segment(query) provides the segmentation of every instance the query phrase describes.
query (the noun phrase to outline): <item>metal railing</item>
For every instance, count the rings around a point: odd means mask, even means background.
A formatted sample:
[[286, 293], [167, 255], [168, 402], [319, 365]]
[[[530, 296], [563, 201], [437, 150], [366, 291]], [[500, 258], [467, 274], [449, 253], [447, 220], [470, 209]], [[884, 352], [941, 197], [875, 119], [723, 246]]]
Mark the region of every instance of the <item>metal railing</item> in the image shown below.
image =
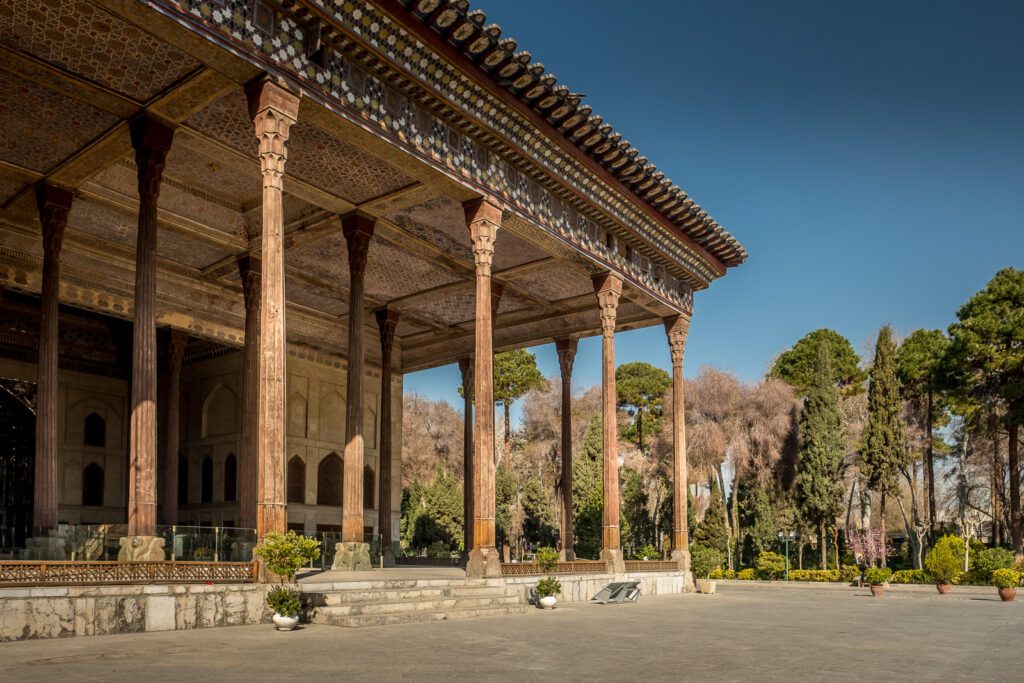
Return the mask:
[[149, 584], [156, 583], [251, 583], [257, 581], [257, 566], [255, 562], [206, 562], [150, 561], [134, 562], [94, 561], [0, 561], [0, 586], [81, 585]]

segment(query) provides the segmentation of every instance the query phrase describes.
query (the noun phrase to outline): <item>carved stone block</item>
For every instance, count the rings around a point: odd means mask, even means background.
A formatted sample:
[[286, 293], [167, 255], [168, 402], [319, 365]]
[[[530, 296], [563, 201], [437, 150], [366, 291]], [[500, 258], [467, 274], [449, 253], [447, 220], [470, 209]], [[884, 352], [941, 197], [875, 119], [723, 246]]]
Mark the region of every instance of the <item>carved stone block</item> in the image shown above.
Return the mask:
[[118, 553], [118, 561], [162, 561], [166, 559], [164, 548], [165, 539], [153, 536], [127, 536], [119, 539], [120, 549]]
[[369, 544], [356, 542], [344, 542], [336, 544], [336, 551], [334, 560], [332, 566], [332, 570], [339, 571], [366, 571], [372, 569], [369, 552]]

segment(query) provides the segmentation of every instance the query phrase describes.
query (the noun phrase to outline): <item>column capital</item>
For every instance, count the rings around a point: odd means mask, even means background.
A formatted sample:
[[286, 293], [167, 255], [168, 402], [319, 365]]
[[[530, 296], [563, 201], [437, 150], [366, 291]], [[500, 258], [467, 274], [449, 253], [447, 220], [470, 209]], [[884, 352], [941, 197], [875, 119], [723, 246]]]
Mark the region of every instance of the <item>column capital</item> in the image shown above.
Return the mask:
[[578, 338], [562, 338], [555, 340], [556, 352], [558, 358], [561, 375], [563, 379], [571, 377], [574, 359], [578, 346]]
[[472, 249], [479, 275], [490, 276], [493, 261], [494, 245], [501, 225], [502, 209], [500, 205], [486, 198], [480, 198], [464, 202], [463, 207], [472, 242]]
[[168, 351], [172, 367], [176, 364], [180, 364], [190, 335], [184, 330], [175, 328], [171, 328], [168, 340]]
[[42, 227], [44, 254], [58, 255], [60, 251], [68, 217], [73, 199], [72, 191], [53, 185], [45, 183], [36, 187], [36, 194], [39, 217]]
[[663, 318], [663, 322], [669, 342], [671, 357], [673, 367], [682, 365], [690, 323], [690, 316], [683, 314]]
[[376, 219], [362, 212], [355, 211], [341, 216], [342, 231], [346, 241], [350, 271], [354, 274], [363, 272], [367, 263], [369, 244], [375, 229]]
[[247, 311], [254, 311], [259, 308], [261, 285], [262, 264], [260, 257], [250, 254], [238, 257], [237, 262], [242, 283], [244, 305]]
[[297, 120], [299, 104], [299, 95], [285, 88], [264, 75], [247, 84], [246, 91], [249, 115], [254, 124], [256, 137], [259, 143], [259, 153], [264, 186], [281, 188], [287, 156], [286, 144], [289, 137], [291, 127]]
[[473, 401], [474, 370], [474, 360], [473, 356], [469, 356], [458, 359], [458, 364], [460, 372], [464, 398]]
[[400, 312], [395, 309], [384, 307], [376, 311], [375, 315], [379, 330], [382, 348], [382, 353], [390, 354], [392, 348], [396, 330], [400, 319]]
[[129, 125], [131, 141], [134, 150], [137, 169], [138, 190], [140, 198], [149, 197], [154, 200], [158, 197], [166, 161], [166, 156], [170, 149], [174, 133], [173, 127], [147, 115], [142, 115], [131, 121]]
[[606, 273], [592, 277], [595, 292], [600, 306], [601, 316], [602, 333], [605, 337], [614, 335], [615, 329], [616, 314], [618, 302], [621, 295], [623, 283], [621, 277], [610, 273]]

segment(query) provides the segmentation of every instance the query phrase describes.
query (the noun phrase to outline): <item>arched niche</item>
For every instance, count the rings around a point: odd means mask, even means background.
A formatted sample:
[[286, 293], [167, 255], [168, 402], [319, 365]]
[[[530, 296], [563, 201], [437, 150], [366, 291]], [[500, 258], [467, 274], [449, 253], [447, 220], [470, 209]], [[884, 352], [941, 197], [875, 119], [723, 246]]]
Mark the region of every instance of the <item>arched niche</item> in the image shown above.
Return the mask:
[[286, 479], [287, 499], [287, 503], [301, 504], [305, 504], [306, 468], [305, 462], [297, 455], [295, 455], [288, 461], [287, 468], [287, 481]]
[[293, 437], [304, 438], [307, 436], [307, 403], [304, 397], [298, 393], [294, 393], [289, 396], [288, 403], [288, 435]]
[[103, 467], [97, 463], [92, 462], [83, 469], [82, 480], [82, 506], [102, 506], [104, 498], [104, 486], [105, 480]]
[[237, 499], [237, 461], [236, 457], [233, 453], [229, 453], [224, 462], [223, 497], [223, 502], [235, 502]]
[[343, 480], [344, 472], [342, 459], [336, 452], [331, 452], [320, 461], [317, 474], [317, 505], [334, 506], [343, 506]]
[[344, 443], [345, 433], [345, 418], [346, 402], [338, 392], [333, 391], [321, 397], [319, 407], [319, 440], [337, 443]]
[[237, 398], [234, 392], [223, 384], [219, 384], [212, 389], [204, 402], [202, 418], [202, 438], [235, 433], [237, 429]]
[[201, 490], [200, 503], [209, 503], [213, 502], [213, 484], [214, 466], [212, 457], [208, 455], [203, 458], [201, 465]]

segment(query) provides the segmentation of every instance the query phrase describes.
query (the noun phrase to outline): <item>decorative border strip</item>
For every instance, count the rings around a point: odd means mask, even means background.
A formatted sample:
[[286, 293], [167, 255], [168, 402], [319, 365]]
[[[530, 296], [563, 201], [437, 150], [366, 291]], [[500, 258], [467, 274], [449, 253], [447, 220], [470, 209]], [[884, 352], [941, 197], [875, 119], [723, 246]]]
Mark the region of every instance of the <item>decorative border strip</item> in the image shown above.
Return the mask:
[[153, 561], [129, 562], [103, 561], [0, 561], [0, 586], [79, 585], [112, 585], [166, 583], [253, 583], [257, 581], [257, 562], [199, 562]]

